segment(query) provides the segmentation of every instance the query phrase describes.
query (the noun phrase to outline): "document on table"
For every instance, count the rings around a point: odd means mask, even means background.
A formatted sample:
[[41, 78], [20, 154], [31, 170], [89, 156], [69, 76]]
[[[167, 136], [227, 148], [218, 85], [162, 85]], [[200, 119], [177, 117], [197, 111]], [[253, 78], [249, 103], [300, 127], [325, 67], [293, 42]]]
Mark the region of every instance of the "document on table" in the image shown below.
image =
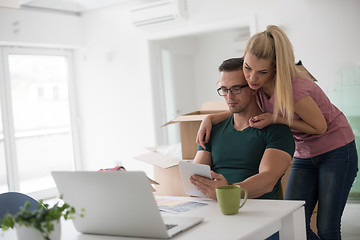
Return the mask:
[[191, 200], [172, 198], [160, 197], [156, 199], [156, 200], [159, 210], [161, 211], [173, 213], [179, 213], [184, 212], [201, 207], [208, 205], [209, 204], [203, 201]]

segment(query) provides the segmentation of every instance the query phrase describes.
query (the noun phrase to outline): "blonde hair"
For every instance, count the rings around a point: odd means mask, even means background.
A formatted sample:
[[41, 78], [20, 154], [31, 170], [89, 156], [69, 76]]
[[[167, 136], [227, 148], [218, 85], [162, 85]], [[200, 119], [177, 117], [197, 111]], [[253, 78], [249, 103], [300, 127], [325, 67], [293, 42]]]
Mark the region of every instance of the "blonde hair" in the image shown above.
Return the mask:
[[273, 116], [275, 121], [280, 112], [286, 119], [290, 125], [293, 120], [294, 106], [292, 86], [292, 80], [298, 72], [295, 67], [295, 59], [292, 45], [285, 33], [278, 27], [273, 25], [269, 25], [264, 32], [257, 33], [248, 40], [245, 49], [245, 54], [250, 53], [260, 59], [271, 59], [276, 70], [274, 81], [275, 88], [274, 93], [275, 100], [274, 105]]

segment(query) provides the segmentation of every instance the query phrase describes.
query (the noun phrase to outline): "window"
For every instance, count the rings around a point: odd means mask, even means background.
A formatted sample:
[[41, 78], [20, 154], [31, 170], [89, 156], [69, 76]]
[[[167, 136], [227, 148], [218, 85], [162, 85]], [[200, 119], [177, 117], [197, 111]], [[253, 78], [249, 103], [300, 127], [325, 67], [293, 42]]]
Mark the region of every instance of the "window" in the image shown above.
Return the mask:
[[[360, 67], [346, 67], [340, 69], [339, 74], [334, 75], [334, 80], [330, 82], [330, 89], [328, 95], [332, 102], [344, 113], [348, 120], [351, 126], [355, 136], [355, 141], [357, 145], [357, 152], [360, 157], [360, 102], [360, 97], [359, 93], [360, 89]], [[348, 197], [348, 200], [356, 201], [360, 201], [360, 171], [359, 171], [352, 186], [351, 190]], [[358, 163], [360, 169], [360, 160]]]
[[52, 197], [56, 192], [54, 183], [50, 173], [55, 170], [74, 170], [78, 154], [77, 143], [77, 133], [73, 120], [76, 115], [73, 92], [72, 69], [71, 65], [72, 51], [3, 47], [2, 52], [2, 69], [4, 74], [0, 78], [2, 89], [2, 96], [1, 100], [4, 132], [3, 138], [7, 144], [0, 138], [0, 190], [20, 191], [39, 198]]

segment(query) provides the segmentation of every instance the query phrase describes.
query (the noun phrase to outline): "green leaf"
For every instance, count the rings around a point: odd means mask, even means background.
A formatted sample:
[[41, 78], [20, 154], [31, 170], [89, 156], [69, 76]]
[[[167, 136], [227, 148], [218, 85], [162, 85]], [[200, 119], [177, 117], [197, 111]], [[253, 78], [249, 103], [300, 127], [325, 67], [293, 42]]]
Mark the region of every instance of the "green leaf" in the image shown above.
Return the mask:
[[[1, 222], [1, 226], [3, 231], [14, 228], [16, 224], [20, 226], [32, 227], [40, 231], [42, 235], [45, 240], [50, 240], [49, 235], [55, 230], [54, 221], [59, 222], [62, 216], [66, 220], [70, 219], [74, 219], [76, 213], [75, 208], [66, 203], [62, 204], [60, 207], [58, 203], [51, 207], [47, 204], [43, 204], [43, 200], [40, 200], [36, 210], [32, 211], [28, 210], [30, 206], [30, 202], [27, 201], [20, 209], [19, 212], [14, 215], [7, 213], [3, 218]], [[81, 214], [78, 216], [83, 217], [85, 209], [81, 209]]]

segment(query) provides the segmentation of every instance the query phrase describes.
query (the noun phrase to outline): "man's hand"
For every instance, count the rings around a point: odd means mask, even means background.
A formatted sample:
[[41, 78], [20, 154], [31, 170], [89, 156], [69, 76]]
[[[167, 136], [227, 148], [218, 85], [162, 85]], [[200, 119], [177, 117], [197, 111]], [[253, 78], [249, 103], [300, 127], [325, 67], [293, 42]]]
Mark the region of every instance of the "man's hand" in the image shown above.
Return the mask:
[[227, 181], [225, 177], [223, 175], [215, 173], [216, 172], [211, 171], [211, 175], [213, 179], [213, 180], [197, 175], [192, 176], [190, 179], [191, 183], [199, 190], [205, 195], [209, 198], [216, 200], [217, 200], [216, 195], [216, 188], [218, 187], [227, 185]]

